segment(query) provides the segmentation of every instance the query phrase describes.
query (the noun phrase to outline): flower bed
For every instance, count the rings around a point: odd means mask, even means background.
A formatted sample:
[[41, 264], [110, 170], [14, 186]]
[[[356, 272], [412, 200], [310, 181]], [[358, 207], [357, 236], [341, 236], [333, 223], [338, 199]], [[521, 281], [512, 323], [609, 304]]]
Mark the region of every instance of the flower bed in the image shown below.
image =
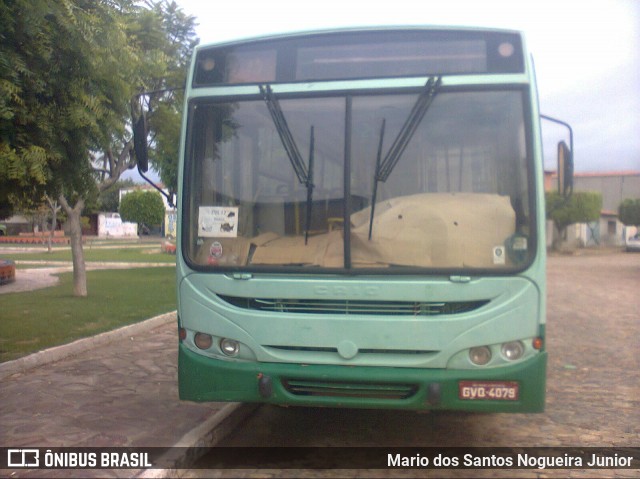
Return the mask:
[[9, 260], [0, 260], [0, 285], [8, 283], [15, 281], [15, 265], [13, 261]]
[[[0, 243], [9, 244], [38, 244], [43, 245], [48, 244], [48, 237], [42, 236], [0, 236]], [[69, 244], [69, 238], [65, 237], [55, 236], [51, 240], [51, 244]]]
[[176, 254], [176, 245], [172, 243], [168, 242], [164, 242], [161, 247], [161, 251], [165, 253], [172, 254]]

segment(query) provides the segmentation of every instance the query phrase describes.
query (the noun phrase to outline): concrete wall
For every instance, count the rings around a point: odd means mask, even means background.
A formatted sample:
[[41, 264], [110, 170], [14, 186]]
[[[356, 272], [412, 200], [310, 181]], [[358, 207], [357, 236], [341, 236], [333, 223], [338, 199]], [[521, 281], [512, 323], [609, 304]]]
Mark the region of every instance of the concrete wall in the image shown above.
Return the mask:
[[137, 224], [122, 221], [120, 217], [119, 213], [100, 213], [98, 216], [98, 237], [137, 237]]
[[[572, 246], [621, 246], [625, 244], [626, 239], [636, 234], [636, 227], [626, 227], [617, 219], [618, 207], [623, 200], [629, 198], [640, 198], [640, 172], [632, 171], [630, 172], [609, 172], [575, 173], [574, 178], [574, 191], [589, 191], [601, 193], [603, 198], [602, 214], [598, 221], [590, 224], [577, 224], [569, 226], [567, 230], [567, 245]], [[552, 190], [556, 188], [557, 179], [554, 172], [545, 172], [545, 189]], [[553, 222], [547, 222], [547, 235], [546, 242], [548, 247], [552, 245], [553, 231]]]
[[603, 197], [603, 210], [607, 212], [617, 213], [619, 206], [623, 199], [632, 198], [640, 198], [640, 172], [635, 173], [601, 173], [576, 174], [574, 178], [574, 191], [591, 191], [600, 192]]

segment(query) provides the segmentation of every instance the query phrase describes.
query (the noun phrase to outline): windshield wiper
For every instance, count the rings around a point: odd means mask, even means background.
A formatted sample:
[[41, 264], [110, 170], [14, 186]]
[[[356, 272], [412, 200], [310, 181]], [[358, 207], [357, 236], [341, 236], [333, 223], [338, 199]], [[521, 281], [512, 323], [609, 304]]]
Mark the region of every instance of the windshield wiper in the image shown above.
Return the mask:
[[259, 88], [285, 150], [299, 182], [305, 185], [307, 190], [305, 229], [305, 246], [307, 243], [311, 219], [311, 207], [313, 190], [314, 132], [314, 126], [311, 127], [310, 138], [310, 145], [308, 167], [304, 164], [302, 157], [296, 144], [283, 112], [277, 98], [269, 85], [260, 85]]
[[373, 184], [373, 188], [371, 202], [370, 220], [369, 229], [368, 239], [371, 240], [372, 234], [372, 228], [376, 202], [377, 196], [378, 174], [380, 170], [381, 166], [381, 158], [384, 136], [385, 129], [386, 119], [383, 119], [379, 137], [379, 141], [376, 159], [376, 167]]
[[312, 200], [314, 184], [313, 183], [314, 150], [314, 145], [315, 141], [314, 134], [314, 126], [311, 126], [310, 131], [310, 143], [308, 167], [308, 172], [306, 185], [307, 189], [306, 214], [305, 229], [305, 246], [307, 243], [309, 230], [310, 228], [311, 218]]
[[398, 162], [430, 106], [436, 94], [441, 83], [441, 77], [430, 77], [424, 86], [406, 120], [389, 150], [382, 161], [381, 156], [386, 120], [383, 119], [380, 135], [379, 143], [376, 162], [376, 168], [373, 180], [373, 187], [371, 205], [369, 232], [369, 240], [371, 239], [376, 197], [377, 197], [377, 188], [379, 182], [386, 182], [388, 178]]

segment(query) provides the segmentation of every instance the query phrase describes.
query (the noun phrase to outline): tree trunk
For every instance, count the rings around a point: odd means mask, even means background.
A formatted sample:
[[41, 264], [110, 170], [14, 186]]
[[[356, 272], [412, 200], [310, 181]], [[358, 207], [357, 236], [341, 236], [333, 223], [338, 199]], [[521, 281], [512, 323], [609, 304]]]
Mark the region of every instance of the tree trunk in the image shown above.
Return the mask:
[[554, 226], [552, 236], [552, 249], [555, 251], [560, 251], [561, 247], [562, 239], [562, 232], [554, 222]]
[[49, 204], [50, 208], [52, 212], [52, 222], [48, 237], [48, 253], [52, 253], [52, 240], [55, 234], [57, 223], [57, 214], [60, 208], [57, 201], [52, 201], [47, 194], [46, 198]]
[[562, 225], [556, 225], [555, 228], [557, 235], [555, 233], [552, 245], [553, 250], [559, 252], [568, 251], [568, 228], [569, 224], [564, 224]]
[[74, 295], [78, 297], [85, 297], [88, 295], [87, 288], [87, 281], [82, 242], [81, 219], [81, 213], [84, 207], [84, 199], [79, 199], [74, 207], [70, 206], [62, 194], [60, 197], [60, 202], [68, 216], [68, 222], [70, 230], [70, 238], [72, 255], [73, 269]]

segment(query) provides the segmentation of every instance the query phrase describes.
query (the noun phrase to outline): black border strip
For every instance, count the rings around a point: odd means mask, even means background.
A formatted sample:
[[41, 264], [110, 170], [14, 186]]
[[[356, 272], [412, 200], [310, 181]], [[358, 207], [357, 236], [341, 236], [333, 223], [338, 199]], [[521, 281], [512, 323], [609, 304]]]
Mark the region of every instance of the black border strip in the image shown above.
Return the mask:
[[434, 469], [438, 470], [457, 469], [475, 470], [484, 469], [521, 469], [541, 472], [548, 469], [571, 470], [640, 470], [640, 447], [226, 447], [222, 446], [209, 448], [123, 447], [31, 447], [0, 447], [0, 470], [116, 469], [175, 469], [175, 456], [194, 458], [193, 462], [179, 464], [184, 469], [256, 469], [260, 470], [315, 469], [323, 470], [334, 469]]

